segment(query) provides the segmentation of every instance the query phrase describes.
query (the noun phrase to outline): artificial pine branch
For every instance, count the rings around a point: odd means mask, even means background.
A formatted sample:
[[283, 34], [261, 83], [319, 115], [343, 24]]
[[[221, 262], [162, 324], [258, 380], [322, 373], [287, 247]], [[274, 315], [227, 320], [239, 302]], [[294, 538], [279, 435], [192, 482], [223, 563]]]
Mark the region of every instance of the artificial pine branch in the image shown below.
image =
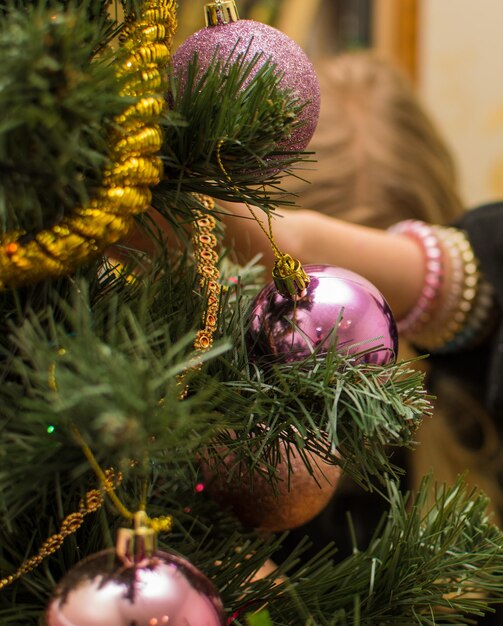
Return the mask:
[[[358, 550], [339, 564], [335, 560], [335, 546], [329, 546], [306, 563], [300, 564], [307, 545], [304, 540], [276, 570], [262, 578], [255, 578], [265, 560], [274, 556], [285, 537], [266, 537], [243, 531], [214, 507], [210, 500], [192, 490], [172, 490], [174, 481], [167, 485], [162, 480], [159, 494], [170, 493], [173, 500], [160, 504], [154, 490], [152, 512], [169, 510], [175, 513], [176, 525], [172, 534], [161, 538], [161, 547], [181, 553], [205, 571], [217, 584], [229, 613], [237, 612], [236, 624], [243, 624], [246, 611], [257, 610], [266, 603], [275, 625], [293, 626], [305, 622], [337, 626], [384, 624], [398, 626], [468, 624], [487, 611], [487, 603], [503, 600], [500, 582], [503, 560], [500, 549], [503, 534], [486, 516], [487, 498], [473, 493], [466, 493], [461, 478], [454, 487], [437, 489], [433, 502], [427, 502], [432, 479], [425, 480], [413, 502], [409, 506], [392, 482], [388, 485], [391, 508], [365, 551]], [[25, 578], [22, 587], [30, 592], [5, 590], [0, 614], [7, 625], [21, 624], [19, 608], [10, 604], [36, 593], [37, 584], [42, 597], [46, 586], [50, 585], [41, 570]], [[65, 569], [78, 559], [74, 550], [58, 553], [53, 559], [52, 570]], [[95, 521], [86, 530], [95, 536], [80, 557], [95, 550], [94, 545], [103, 545], [102, 530]], [[35, 624], [34, 604], [27, 603], [24, 624]], [[205, 524], [204, 520], [212, 520], [212, 526]]]
[[279, 204], [294, 204], [281, 189], [280, 181], [285, 172], [295, 165], [309, 160], [309, 154], [278, 149], [278, 145], [287, 140], [294, 128], [302, 106], [291, 92], [280, 86], [281, 75], [271, 61], [256, 55], [250, 59], [243, 55], [233, 64], [216, 59], [203, 72], [199, 67], [196, 55], [184, 74], [171, 76], [169, 100], [171, 106], [164, 123], [165, 137], [163, 155], [167, 174], [154, 191], [154, 205], [161, 209], [167, 196], [178, 189], [206, 194], [219, 199], [234, 201], [244, 200], [263, 208], [273, 208]]
[[88, 199], [99, 180], [107, 157], [107, 136], [113, 116], [123, 110], [128, 100], [120, 93], [121, 85], [112, 62], [115, 53], [103, 50], [95, 57], [97, 46], [103, 42], [109, 29], [108, 22], [102, 19], [89, 23], [86, 2], [77, 9], [35, 6], [24, 12], [11, 6], [0, 24], [0, 82], [3, 86], [0, 107], [0, 231], [13, 229], [38, 230], [53, 223]]
[[[238, 445], [233, 432], [221, 433], [214, 452], [217, 457], [230, 447], [236, 455], [236, 464], [243, 464], [247, 458], [254, 471], [264, 471], [279, 454], [279, 442], [316, 454], [342, 466], [347, 473], [367, 488], [372, 488], [373, 479], [400, 471], [389, 461], [392, 447], [414, 446], [415, 432], [422, 419], [431, 415], [431, 398], [424, 391], [424, 374], [414, 369], [412, 361], [384, 367], [354, 362], [354, 357], [333, 351], [323, 355], [318, 348], [307, 359], [287, 364], [268, 364], [249, 355], [250, 341], [246, 339], [249, 321], [250, 297], [243, 296], [243, 282], [228, 288], [221, 316], [224, 335], [230, 337], [233, 348], [208, 366], [208, 372], [241, 398], [245, 399], [246, 414], [241, 416]], [[232, 413], [241, 414], [240, 407], [235, 407]]]
[[[11, 341], [4, 347], [6, 361], [5, 384], [0, 390], [7, 421], [22, 413], [27, 437], [31, 431], [33, 449], [17, 456], [12, 472], [22, 475], [46, 444], [62, 462], [66, 455], [58, 448], [75, 447], [64, 425], [72, 421], [89, 441], [94, 441], [98, 459], [120, 467], [125, 458], [147, 455], [152, 458], [167, 450], [174, 461], [209, 442], [209, 433], [213, 433], [216, 448], [208, 447], [208, 454], [218, 454], [221, 445], [232, 447], [238, 464], [246, 461], [254, 468], [266, 467], [271, 480], [279, 458], [280, 441], [299, 448], [309, 469], [308, 452], [343, 465], [344, 470], [369, 487], [371, 478], [395, 471], [389, 461], [389, 446], [412, 445], [415, 430], [422, 416], [432, 408], [422, 386], [422, 375], [402, 365], [385, 368], [353, 364], [350, 358], [335, 353], [324, 356], [315, 353], [307, 361], [264, 369], [248, 364], [246, 353], [246, 304], [229, 289], [222, 311], [223, 342], [201, 357], [209, 364], [200, 372], [191, 372], [192, 342], [205, 300], [194, 289], [194, 268], [185, 256], [174, 263], [162, 258], [150, 273], [132, 280], [127, 275], [108, 282], [104, 276], [91, 301], [86, 282], [76, 282], [64, 301], [54, 294], [54, 305], [42, 311], [24, 313], [19, 325], [10, 324]], [[192, 392], [184, 403], [179, 401], [180, 387], [176, 379], [187, 371]], [[9, 498], [9, 509], [17, 510], [12, 500], [27, 502], [19, 485]], [[45, 443], [39, 436], [50, 424], [57, 429]], [[156, 443], [145, 445], [150, 436]], [[70, 454], [66, 462], [71, 464], [74, 457]]]
[[[229, 616], [238, 626], [266, 604], [271, 623], [288, 625], [465, 624], [485, 610], [486, 597], [501, 600], [502, 533], [486, 518], [484, 497], [464, 493], [461, 484], [438, 492], [432, 506], [425, 501], [431, 485], [424, 483], [411, 506], [392, 483], [388, 485], [389, 512], [368, 546], [339, 563], [332, 544], [307, 563], [301, 561], [308, 542], [302, 541], [270, 576], [254, 579], [265, 560], [276, 555], [284, 539], [245, 529], [200, 489], [199, 458], [219, 455], [219, 445], [232, 446], [237, 458], [273, 478], [282, 442], [340, 464], [363, 484], [396, 471], [388, 457], [390, 447], [412, 444], [417, 423], [431, 409], [419, 374], [410, 372], [408, 364], [380, 368], [356, 365], [344, 355], [316, 353], [302, 362], [281, 366], [250, 362], [247, 350], [247, 310], [258, 285], [258, 268], [250, 266], [236, 273], [225, 258], [221, 281], [229, 287], [221, 304], [219, 337], [212, 350], [199, 355], [203, 367], [194, 369], [193, 337], [202, 319], [206, 295], [199, 288], [184, 229], [201, 208], [191, 195], [195, 190], [228, 200], [246, 201], [271, 211], [282, 202], [281, 176], [309, 155], [279, 151], [300, 108], [289, 92], [279, 89], [279, 77], [268, 61], [246, 85], [257, 58], [230, 66], [216, 64], [200, 76], [195, 61], [188, 70], [188, 92], [173, 75], [168, 100], [172, 106], [164, 121], [166, 178], [155, 192], [155, 204], [181, 234], [176, 256], [169, 253], [160, 239], [156, 260], [139, 259], [117, 273], [109, 265], [83, 267], [77, 275], [2, 294], [1, 372], [0, 575], [11, 573], [38, 550], [97, 481], [86, 460], [75, 427], [103, 467], [113, 465], [125, 473], [117, 492], [123, 504], [134, 511], [145, 496], [149, 515], [174, 515], [174, 532], [161, 538], [161, 546], [186, 556], [217, 584]], [[101, 174], [110, 119], [125, 106], [107, 48], [118, 27], [104, 17], [104, 4], [88, 1], [74, 5], [50, 2], [41, 9], [29, 2], [6, 8], [0, 34], [2, 56], [0, 106], [0, 215], [2, 230], [20, 226], [32, 231], [54, 221], [90, 195]], [[6, 626], [37, 625], [55, 583], [79, 560], [113, 544], [116, 529], [125, 523], [109, 501], [37, 569], [0, 592], [0, 622]], [[180, 376], [190, 393], [180, 401]]]
[[[171, 463], [192, 458], [194, 452], [222, 420], [216, 406], [219, 389], [211, 382], [184, 402], [179, 401], [181, 387], [177, 377], [187, 374], [186, 381], [190, 382], [192, 335], [172, 337], [167, 317], [162, 325], [151, 327], [148, 318], [149, 293], [144, 291], [134, 311], [112, 296], [105, 305], [100, 299], [98, 310], [91, 311], [85, 283], [75, 285], [72, 305], [61, 301], [60, 310], [65, 318], [57, 322], [51, 309], [44, 315], [28, 315], [20, 326], [11, 328], [12, 340], [5, 354], [7, 368], [3, 373], [4, 382], [0, 390], [5, 409], [2, 414], [3, 425], [10, 427], [5, 437], [15, 458], [2, 486], [8, 518], [17, 514], [31, 503], [32, 484], [29, 478], [31, 466], [40, 458], [45, 461], [38, 475], [37, 491], [39, 495], [50, 491], [56, 465], [69, 483], [82, 469], [86, 459], [75, 451], [79, 450], [68, 424], [76, 426], [94, 451], [100, 462], [127, 470], [129, 459], [154, 459], [169, 453]], [[223, 345], [204, 355], [202, 361], [214, 357], [227, 348]], [[16, 419], [19, 414], [24, 415], [21, 424]], [[54, 430], [47, 435], [48, 426]]]
[[464, 624], [472, 624], [487, 611], [487, 602], [503, 601], [503, 589], [501, 583], [503, 556], [500, 549], [503, 533], [491, 523], [486, 514], [487, 497], [467, 492], [461, 479], [451, 488], [436, 488], [433, 500], [428, 501], [432, 485], [432, 477], [427, 477], [422, 483], [419, 493], [409, 505], [394, 483], [387, 484], [391, 506], [388, 514], [365, 551], [355, 550], [352, 555], [337, 565], [321, 554], [289, 576], [284, 582], [270, 589], [269, 593], [278, 596], [267, 603], [275, 625], [307, 623], [335, 626], [360, 626], [391, 625], [402, 626]]

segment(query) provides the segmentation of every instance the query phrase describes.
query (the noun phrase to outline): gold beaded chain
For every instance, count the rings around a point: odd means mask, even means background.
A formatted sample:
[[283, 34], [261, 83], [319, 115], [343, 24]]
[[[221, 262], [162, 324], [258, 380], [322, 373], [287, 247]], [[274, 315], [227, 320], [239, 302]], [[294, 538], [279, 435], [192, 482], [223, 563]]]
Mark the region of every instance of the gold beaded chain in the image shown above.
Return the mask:
[[163, 174], [162, 161], [157, 155], [162, 145], [163, 136], [158, 121], [166, 106], [163, 90], [165, 83], [165, 68], [170, 58], [172, 41], [177, 24], [175, 0], [145, 0], [137, 18], [129, 21], [119, 41], [127, 57], [118, 64], [117, 75], [128, 77], [122, 95], [139, 97], [137, 101], [125, 109], [114, 121], [115, 132], [109, 138], [109, 155], [112, 163], [104, 170], [102, 185], [88, 205], [76, 208], [52, 228], [44, 229], [25, 242], [26, 233], [19, 230], [9, 231], [0, 237], [0, 290], [36, 282], [45, 278], [67, 275], [85, 262], [97, 256], [104, 250], [127, 234], [132, 226], [133, 216], [147, 210], [152, 199], [149, 186], [158, 184]]
[[[218, 243], [214, 232], [217, 222], [214, 216], [209, 214], [215, 208], [215, 202], [213, 198], [202, 194], [194, 193], [193, 197], [205, 208], [206, 213], [199, 209], [194, 210], [195, 219], [192, 237], [192, 241], [196, 263], [196, 270], [199, 276], [199, 286], [206, 295], [206, 304], [202, 317], [202, 327], [198, 330], [193, 344], [196, 351], [201, 353], [210, 349], [213, 343], [213, 336], [217, 326], [221, 291], [221, 286], [219, 282], [220, 274], [217, 264], [219, 256], [215, 249]], [[178, 384], [184, 386], [178, 398], [183, 399], [187, 396], [188, 390], [185, 380], [189, 370], [200, 370], [201, 362], [196, 358], [195, 363], [178, 377]]]
[[[96, 460], [89, 447], [85, 443], [77, 429], [73, 427], [72, 432], [81, 446], [85, 455], [100, 481], [102, 488], [88, 491], [79, 504], [79, 510], [68, 515], [61, 523], [59, 532], [52, 535], [44, 541], [37, 554], [25, 561], [14, 573], [0, 579], [0, 589], [4, 588], [35, 569], [44, 559], [53, 554], [61, 547], [66, 537], [76, 533], [83, 523], [86, 516], [99, 510], [104, 503], [105, 495], [108, 495], [119, 512], [125, 519], [134, 520], [136, 515], [125, 507], [115, 493], [115, 489], [122, 483], [123, 477], [121, 472], [116, 473], [113, 468], [102, 470]], [[156, 533], [163, 532], [168, 532], [172, 529], [173, 521], [172, 516], [162, 516], [153, 518], [143, 515], [144, 523]]]
[[87, 492], [80, 502], [78, 511], [72, 513], [65, 517], [60, 526], [59, 532], [54, 534], [44, 541], [37, 554], [27, 560], [12, 574], [0, 579], [0, 589], [4, 588], [36, 568], [43, 560], [57, 551], [61, 546], [66, 537], [75, 533], [82, 525], [86, 516], [99, 510], [104, 502], [104, 494], [112, 492], [122, 481], [122, 473], [116, 474], [114, 470], [110, 468], [103, 473], [102, 485], [101, 489], [92, 489]]
[[213, 232], [217, 223], [215, 217], [209, 214], [215, 207], [215, 202], [211, 197], [200, 194], [193, 195], [198, 200], [208, 213], [204, 213], [200, 209], [195, 210], [196, 220], [192, 238], [199, 277], [199, 285], [206, 294], [206, 306], [202, 316], [203, 327], [198, 332], [194, 344], [195, 349], [201, 352], [211, 348], [213, 341], [213, 335], [217, 325], [218, 313], [220, 302], [221, 286], [218, 281], [220, 277], [220, 273], [217, 267], [218, 255], [215, 249], [217, 245], [217, 239]]
[[[121, 515], [128, 520], [134, 520], [137, 514], [131, 512], [124, 506], [117, 496], [115, 490], [122, 482], [123, 477], [121, 471], [116, 474], [113, 468], [102, 470], [99, 466], [90, 449], [83, 441], [77, 429], [73, 430], [83, 448], [85, 454], [101, 483], [101, 489], [91, 489], [79, 503], [79, 510], [67, 515], [60, 525], [59, 532], [55, 533], [46, 539], [35, 556], [30, 557], [13, 573], [0, 579], [0, 590], [8, 586], [26, 574], [28, 574], [41, 564], [44, 559], [58, 551], [67, 537], [76, 533], [84, 522], [84, 518], [91, 513], [95, 513], [102, 507], [105, 500], [105, 495], [109, 496]], [[173, 526], [173, 519], [171, 515], [151, 518], [144, 514], [143, 518], [145, 525], [156, 533], [163, 532], [169, 532]]]
[[[109, 497], [120, 515], [127, 520], [135, 520], [136, 515], [127, 509], [116, 494], [115, 489], [122, 483], [123, 477], [121, 472], [116, 473], [112, 467], [106, 470], [102, 469], [76, 426], [72, 425], [69, 428], [101, 484], [101, 490], [97, 489], [89, 491], [79, 504], [79, 510], [68, 515], [60, 525], [60, 531], [46, 539], [36, 555], [27, 560], [12, 574], [0, 579], [0, 590], [34, 569], [46, 558], [58, 550], [66, 537], [76, 532], [84, 522], [85, 516], [98, 510], [103, 505], [105, 493]], [[172, 529], [173, 521], [172, 516], [162, 516], [155, 518], [150, 518], [144, 513], [143, 518], [145, 524], [155, 532], [168, 532]], [[52, 391], [58, 392], [56, 372], [56, 363], [52, 363], [49, 368], [48, 375], [48, 385]], [[65, 349], [60, 349], [57, 353], [60, 357], [66, 353]], [[139, 509], [144, 510], [143, 502]]]

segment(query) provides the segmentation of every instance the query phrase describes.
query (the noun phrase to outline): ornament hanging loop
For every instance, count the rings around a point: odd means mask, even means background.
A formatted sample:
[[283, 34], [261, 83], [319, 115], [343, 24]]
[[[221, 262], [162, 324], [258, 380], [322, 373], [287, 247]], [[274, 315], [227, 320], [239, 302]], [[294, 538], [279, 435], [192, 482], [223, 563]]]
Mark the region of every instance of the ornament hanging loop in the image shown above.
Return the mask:
[[[283, 297], [294, 300], [299, 300], [305, 296], [307, 292], [307, 286], [310, 282], [310, 278], [304, 270], [299, 260], [293, 258], [288, 254], [282, 253], [275, 241], [272, 230], [272, 221], [270, 212], [267, 211], [268, 231], [254, 212], [250, 204], [246, 201], [244, 201], [253, 218], [269, 240], [276, 260], [272, 272], [273, 279], [277, 290]], [[225, 139], [219, 139], [217, 147], [217, 161], [231, 188], [239, 194], [239, 190], [233, 183], [223, 164], [221, 156], [221, 149]]]
[[120, 528], [118, 532], [116, 544], [116, 552], [118, 557], [126, 564], [130, 565], [137, 564], [153, 555], [157, 548], [157, 534], [153, 528], [149, 525], [149, 519], [145, 511], [141, 510], [134, 514], [134, 529]]
[[238, 11], [235, 2], [232, 0], [218, 0], [205, 5], [205, 19], [207, 27], [222, 25], [225, 25], [233, 22], [237, 22], [239, 19]]
[[276, 259], [272, 272], [273, 279], [277, 290], [283, 297], [295, 300], [300, 300], [307, 294], [307, 286], [310, 280], [299, 260], [295, 259], [288, 254], [283, 254]]

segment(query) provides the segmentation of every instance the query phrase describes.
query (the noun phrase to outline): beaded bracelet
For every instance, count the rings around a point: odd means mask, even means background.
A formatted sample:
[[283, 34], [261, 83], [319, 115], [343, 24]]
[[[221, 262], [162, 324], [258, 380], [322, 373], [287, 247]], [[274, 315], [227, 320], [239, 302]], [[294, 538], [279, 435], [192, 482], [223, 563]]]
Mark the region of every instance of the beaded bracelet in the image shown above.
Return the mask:
[[[440, 236], [449, 253], [453, 267], [461, 263], [464, 275], [461, 290], [458, 296], [458, 302], [448, 310], [443, 324], [436, 324], [441, 327], [434, 336], [420, 338], [417, 344], [434, 352], [441, 353], [452, 352], [473, 347], [481, 342], [492, 330], [497, 317], [497, 310], [494, 289], [483, 277], [479, 269], [477, 260], [466, 234], [459, 230], [451, 228], [447, 229], [438, 227], [443, 232]], [[450, 275], [449, 292], [455, 292], [451, 287], [451, 277]], [[449, 309], [447, 299], [445, 308]]]
[[403, 318], [397, 321], [398, 331], [407, 335], [416, 333], [425, 327], [430, 321], [435, 310], [438, 306], [440, 292], [444, 271], [444, 252], [435, 228], [417, 220], [405, 220], [394, 225], [388, 231], [392, 233], [401, 234], [410, 237], [420, 244], [425, 259], [425, 278], [422, 290], [418, 300], [412, 310]]
[[454, 338], [464, 328], [472, 310], [477, 296], [480, 279], [478, 264], [470, 244], [465, 234], [460, 229], [440, 227], [433, 227], [436, 231], [445, 256], [449, 258], [450, 265], [448, 291], [429, 324], [415, 333], [410, 335], [409, 339], [418, 346], [432, 351], [442, 348]]
[[497, 310], [495, 300], [495, 291], [491, 284], [482, 279], [479, 284], [475, 301], [472, 310], [469, 315], [463, 328], [448, 342], [435, 351], [439, 353], [447, 353], [474, 347], [486, 338], [492, 331], [497, 318]]
[[[463, 231], [452, 227], [430, 226], [417, 221], [407, 220], [389, 229], [413, 237], [422, 245], [426, 262], [426, 274], [425, 283], [420, 297], [416, 305], [406, 318], [398, 322], [398, 328], [413, 344], [420, 348], [439, 353], [451, 352], [476, 345], [491, 331], [496, 315], [494, 291], [491, 285], [484, 280], [479, 270], [478, 263], [467, 236]], [[449, 260], [448, 291], [440, 297], [440, 289], [444, 275], [444, 261]], [[441, 260], [440, 265], [434, 262], [437, 257]]]
[[465, 285], [465, 269], [462, 256], [459, 252], [459, 249], [452, 243], [456, 232], [453, 228], [435, 227], [438, 236], [445, 253], [449, 260], [449, 284], [447, 293], [444, 293], [444, 299], [432, 323], [427, 330], [429, 334], [427, 341], [423, 343], [431, 349], [444, 344], [457, 332], [458, 328], [452, 328], [453, 319], [463, 297], [463, 292]]

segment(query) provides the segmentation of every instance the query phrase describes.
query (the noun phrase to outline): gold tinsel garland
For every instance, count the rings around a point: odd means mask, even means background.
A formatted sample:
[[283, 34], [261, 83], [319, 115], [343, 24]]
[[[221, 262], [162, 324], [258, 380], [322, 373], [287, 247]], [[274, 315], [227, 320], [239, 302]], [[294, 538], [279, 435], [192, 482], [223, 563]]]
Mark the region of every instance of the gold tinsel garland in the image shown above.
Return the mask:
[[0, 238], [0, 290], [37, 282], [45, 278], [67, 275], [123, 237], [131, 229], [133, 216], [146, 210], [152, 201], [149, 186], [159, 183], [163, 172], [161, 160], [157, 155], [162, 145], [162, 131], [157, 122], [165, 107], [163, 88], [165, 83], [164, 70], [170, 58], [172, 41], [176, 26], [176, 2], [172, 0], [147, 0], [142, 6], [138, 18], [129, 22], [120, 41], [122, 49], [127, 53], [118, 65], [118, 75], [128, 77], [122, 95], [139, 97], [137, 101], [126, 109], [114, 120], [116, 129], [110, 138], [109, 146], [110, 166], [104, 171], [102, 184], [88, 206], [76, 208], [71, 214], [52, 227], [30, 236], [21, 231], [9, 231]]

